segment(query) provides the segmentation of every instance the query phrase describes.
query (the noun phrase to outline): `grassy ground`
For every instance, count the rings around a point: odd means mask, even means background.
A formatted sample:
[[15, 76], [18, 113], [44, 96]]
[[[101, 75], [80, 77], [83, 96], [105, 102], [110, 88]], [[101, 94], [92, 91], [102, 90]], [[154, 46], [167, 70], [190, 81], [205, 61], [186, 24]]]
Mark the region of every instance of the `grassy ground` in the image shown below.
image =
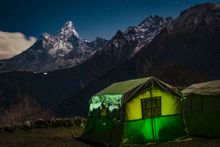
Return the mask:
[[173, 142], [169, 142], [157, 144], [153, 144], [141, 145], [134, 145], [131, 147], [146, 147], [144, 146], [153, 147], [220, 147], [220, 139], [211, 139], [197, 138], [193, 137], [192, 139], [187, 141]]
[[[80, 128], [54, 128], [50, 129], [35, 129], [26, 131], [20, 130], [18, 130], [12, 133], [0, 133], [0, 147], [89, 147], [90, 145], [75, 139], [81, 135], [83, 130]], [[149, 146], [153, 147], [157, 146], [162, 147], [220, 147], [220, 139], [211, 139], [193, 138], [192, 140], [177, 142], [168, 142], [159, 144], [137, 145], [133, 145], [136, 147], [140, 147]]]
[[86, 147], [90, 146], [82, 142], [76, 141], [78, 140], [73, 139], [73, 137], [77, 137], [81, 135], [82, 131], [82, 129], [78, 128], [54, 128], [52, 129], [35, 129], [26, 131], [20, 130], [18, 130], [12, 133], [0, 133], [0, 147]]

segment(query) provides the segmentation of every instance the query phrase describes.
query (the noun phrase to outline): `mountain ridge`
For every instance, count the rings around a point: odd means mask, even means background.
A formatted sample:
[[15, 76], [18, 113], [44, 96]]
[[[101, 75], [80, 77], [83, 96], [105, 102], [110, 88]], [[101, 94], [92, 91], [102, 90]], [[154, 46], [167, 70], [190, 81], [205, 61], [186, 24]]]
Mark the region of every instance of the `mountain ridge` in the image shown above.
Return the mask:
[[56, 70], [64, 68], [69, 68], [77, 65], [85, 61], [91, 56], [99, 49], [106, 45], [107, 40], [100, 38], [100, 37], [93, 41], [90, 41], [80, 38], [73, 25], [72, 21], [67, 21], [61, 29], [55, 35], [51, 35], [47, 33], [42, 34], [39, 40], [35, 44], [25, 51], [20, 54], [13, 57], [9, 59], [3, 60], [0, 61], [0, 72], [19, 71], [45, 72]]
[[[121, 37], [124, 37], [124, 41], [131, 42], [136, 42], [136, 46], [133, 54], [140, 50], [143, 45], [144, 44], [148, 43], [159, 33], [161, 29], [167, 26], [172, 19], [171, 17], [165, 18], [161, 17], [157, 16], [149, 16], [142, 22], [137, 26], [133, 27], [129, 27], [123, 32], [119, 30], [112, 39], [108, 41], [99, 37], [97, 37], [94, 41], [90, 41], [80, 38], [73, 25], [72, 21], [67, 21], [61, 29], [55, 35], [51, 35], [47, 33], [42, 34], [39, 40], [31, 47], [22, 53], [10, 59], [0, 61], [0, 72], [20, 71], [45, 72], [73, 67], [84, 62], [85, 61], [96, 53], [96, 51], [115, 46], [118, 48], [117, 37], [118, 33], [121, 32]], [[104, 46], [108, 45], [108, 47]]]

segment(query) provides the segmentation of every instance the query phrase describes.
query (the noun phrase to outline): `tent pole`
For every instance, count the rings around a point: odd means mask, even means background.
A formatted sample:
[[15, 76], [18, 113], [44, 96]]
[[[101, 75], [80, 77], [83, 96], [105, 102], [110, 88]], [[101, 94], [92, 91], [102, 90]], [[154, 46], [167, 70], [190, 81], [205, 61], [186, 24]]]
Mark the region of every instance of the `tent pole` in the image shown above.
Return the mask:
[[152, 109], [152, 99], [153, 101], [152, 95], [153, 81], [151, 78], [151, 85], [150, 92], [150, 96], [151, 110], [151, 118], [152, 132], [153, 138], [153, 142], [155, 142], [154, 126], [153, 118]]

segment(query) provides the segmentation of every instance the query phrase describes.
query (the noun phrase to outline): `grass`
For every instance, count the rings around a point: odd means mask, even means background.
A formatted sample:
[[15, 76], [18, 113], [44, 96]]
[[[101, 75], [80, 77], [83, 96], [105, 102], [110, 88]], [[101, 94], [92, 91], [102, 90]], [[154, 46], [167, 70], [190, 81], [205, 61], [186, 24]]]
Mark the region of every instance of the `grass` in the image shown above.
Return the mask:
[[[175, 142], [167, 142], [159, 144], [151, 144], [147, 146], [151, 147], [220, 147], [220, 139], [211, 139], [197, 138], [193, 137], [192, 140], [185, 141]], [[145, 145], [137, 145], [134, 147], [143, 147], [147, 145]]]
[[146, 147], [144, 146], [153, 147], [220, 147], [220, 139], [214, 138], [216, 139], [212, 138], [213, 139], [209, 138], [210, 139], [206, 138], [201, 138], [193, 137], [191, 138], [179, 141], [173, 141], [161, 143], [151, 144], [135, 145], [128, 145], [124, 147]]
[[80, 136], [83, 130], [80, 128], [55, 128], [51, 129], [35, 129], [26, 131], [22, 130], [18, 130], [12, 133], [0, 133], [0, 147], [48, 147], [85, 147], [90, 146], [82, 142], [80, 142], [74, 139], [75, 138]]
[[[12, 133], [0, 133], [0, 147], [89, 147], [90, 145], [75, 139], [81, 135], [83, 131], [83, 129], [78, 127], [72, 127], [74, 128], [68, 127], [70, 128], [59, 128], [41, 129], [23, 130], [18, 130]], [[220, 139], [210, 139], [198, 138], [194, 138], [191, 140], [176, 142], [169, 142], [158, 144], [138, 145], [134, 145], [131, 147], [142, 147], [146, 146], [155, 147], [157, 146], [162, 147], [219, 147], [220, 145]]]

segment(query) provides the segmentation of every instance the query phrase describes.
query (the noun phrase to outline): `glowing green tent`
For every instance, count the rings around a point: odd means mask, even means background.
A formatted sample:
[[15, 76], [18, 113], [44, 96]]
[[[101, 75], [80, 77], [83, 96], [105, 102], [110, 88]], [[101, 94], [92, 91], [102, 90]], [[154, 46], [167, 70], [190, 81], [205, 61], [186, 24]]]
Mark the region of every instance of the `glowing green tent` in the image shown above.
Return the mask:
[[83, 136], [84, 139], [91, 140], [97, 142], [105, 143], [114, 145], [123, 144], [137, 144], [153, 142], [159, 142], [177, 139], [186, 136], [185, 127], [182, 117], [181, 106], [181, 94], [173, 87], [153, 77], [131, 80], [115, 83], [104, 89], [92, 97], [90, 101], [89, 108], [89, 115], [86, 127]]
[[202, 83], [194, 84], [190, 86], [182, 91], [186, 98], [183, 102], [184, 115], [188, 128], [190, 134], [193, 135], [208, 137], [220, 137], [220, 80], [214, 80], [216, 81], [211, 81]]

